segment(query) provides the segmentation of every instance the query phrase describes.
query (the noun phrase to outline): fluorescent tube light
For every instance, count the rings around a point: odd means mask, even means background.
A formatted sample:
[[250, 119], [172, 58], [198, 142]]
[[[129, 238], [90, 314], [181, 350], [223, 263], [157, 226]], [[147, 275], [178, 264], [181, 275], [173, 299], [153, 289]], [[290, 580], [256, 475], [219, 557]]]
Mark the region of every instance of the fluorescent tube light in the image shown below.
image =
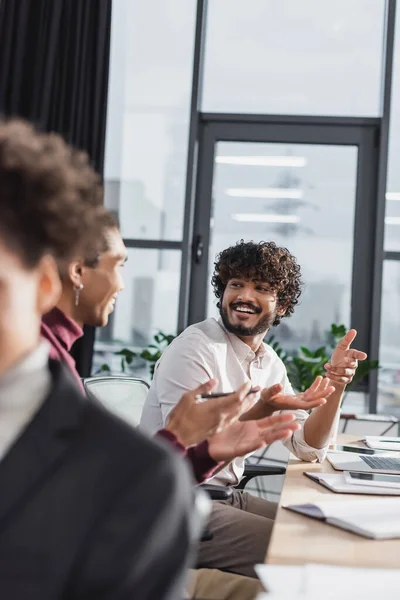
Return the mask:
[[214, 161], [219, 164], [225, 164], [249, 166], [287, 167], [304, 167], [307, 163], [306, 158], [297, 156], [259, 156], [217, 156]]
[[300, 217], [296, 215], [269, 214], [251, 213], [237, 213], [231, 215], [231, 219], [241, 222], [252, 222], [275, 223], [292, 224], [300, 222]]
[[291, 188], [226, 188], [226, 195], [234, 197], [260, 198], [283, 199], [303, 199], [303, 190]]
[[385, 224], [388, 225], [400, 225], [400, 217], [390, 217], [390, 216], [385, 218]]
[[400, 192], [387, 192], [386, 195], [386, 200], [400, 201]]

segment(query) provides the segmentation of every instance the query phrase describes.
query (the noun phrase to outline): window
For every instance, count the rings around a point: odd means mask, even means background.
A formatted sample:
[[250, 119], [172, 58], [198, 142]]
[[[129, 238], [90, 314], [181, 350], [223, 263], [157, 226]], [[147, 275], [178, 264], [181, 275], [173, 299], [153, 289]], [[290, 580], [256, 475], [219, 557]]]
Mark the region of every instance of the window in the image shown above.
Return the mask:
[[379, 387], [378, 402], [379, 411], [385, 413], [400, 416], [400, 346], [399, 342], [400, 338], [400, 261], [384, 261], [382, 296], [381, 327], [380, 356]]
[[[134, 351], [138, 352], [152, 342], [152, 337], [160, 330], [167, 334], [177, 334], [178, 303], [180, 279], [181, 251], [150, 249], [135, 249], [128, 249], [128, 260], [124, 267], [122, 274], [124, 279], [125, 287], [124, 291], [118, 296], [115, 311], [111, 316], [107, 327], [98, 329], [97, 335], [95, 361], [93, 371], [96, 372], [104, 362], [119, 372], [120, 359], [112, 354], [123, 347], [127, 347]], [[139, 362], [138, 368], [144, 366]]]
[[246, 0], [216, 0], [208, 3], [204, 88], [202, 110], [207, 112], [260, 113], [279, 114], [376, 116], [380, 114], [380, 91], [385, 1], [381, 0], [338, 0], [331, 2], [316, 0]]
[[169, 0], [165, 3], [154, 0], [114, 0], [113, 5], [107, 135], [105, 166], [106, 205], [119, 214], [123, 238], [167, 240], [180, 240], [182, 236], [186, 167], [196, 8], [196, 0]]

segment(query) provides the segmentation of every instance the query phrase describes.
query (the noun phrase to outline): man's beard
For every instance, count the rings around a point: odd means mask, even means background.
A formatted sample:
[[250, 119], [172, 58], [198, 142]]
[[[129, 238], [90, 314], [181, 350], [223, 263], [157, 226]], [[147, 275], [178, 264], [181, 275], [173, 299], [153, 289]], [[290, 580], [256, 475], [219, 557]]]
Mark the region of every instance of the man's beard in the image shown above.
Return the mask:
[[[241, 324], [233, 325], [229, 320], [227, 309], [221, 305], [220, 310], [220, 314], [224, 325], [227, 330], [228, 331], [238, 336], [246, 337], [250, 337], [262, 334], [266, 334], [272, 325], [276, 317], [276, 311], [267, 314], [260, 318], [256, 325], [252, 327], [247, 327]], [[232, 303], [231, 307], [241, 303]]]

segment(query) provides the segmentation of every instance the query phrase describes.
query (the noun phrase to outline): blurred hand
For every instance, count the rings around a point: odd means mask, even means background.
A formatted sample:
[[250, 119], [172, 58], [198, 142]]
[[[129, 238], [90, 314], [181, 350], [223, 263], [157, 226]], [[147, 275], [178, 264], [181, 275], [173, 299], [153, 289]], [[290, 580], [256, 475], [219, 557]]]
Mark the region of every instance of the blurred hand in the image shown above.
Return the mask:
[[282, 390], [282, 385], [278, 384], [272, 386], [261, 391], [260, 401], [264, 404], [266, 411], [271, 414], [278, 410], [295, 410], [299, 409], [308, 410], [325, 404], [328, 397], [336, 389], [330, 383], [330, 379], [318, 376], [310, 387], [304, 392], [295, 395], [291, 394], [283, 394], [279, 392]]
[[330, 363], [326, 363], [323, 367], [327, 370], [327, 375], [333, 382], [345, 385], [349, 384], [352, 380], [357, 369], [359, 360], [364, 360], [368, 357], [366, 353], [355, 349], [351, 349], [350, 346], [357, 334], [357, 330], [351, 329], [347, 333], [339, 343], [333, 352], [331, 358]]
[[195, 445], [232, 424], [240, 417], [242, 413], [248, 411], [256, 401], [259, 387], [255, 393], [248, 394], [252, 384], [248, 381], [236, 391], [228, 396], [199, 400], [196, 396], [210, 393], [216, 384], [216, 380], [212, 379], [192, 391], [184, 394], [171, 413], [167, 424], [165, 428], [173, 434], [183, 446], [188, 447]]
[[249, 453], [257, 450], [275, 441], [285, 439], [291, 436], [293, 432], [300, 428], [298, 424], [294, 422], [295, 415], [288, 413], [271, 416], [258, 420], [236, 422], [220, 433], [216, 434], [209, 439], [208, 451], [211, 457], [218, 462], [226, 461], [230, 461], [239, 456], [244, 456]]

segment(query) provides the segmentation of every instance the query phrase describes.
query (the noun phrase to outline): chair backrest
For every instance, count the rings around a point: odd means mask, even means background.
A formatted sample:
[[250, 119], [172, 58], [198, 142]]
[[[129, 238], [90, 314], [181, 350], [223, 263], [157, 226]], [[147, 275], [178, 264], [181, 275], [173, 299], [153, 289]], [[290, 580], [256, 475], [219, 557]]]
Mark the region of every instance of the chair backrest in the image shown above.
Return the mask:
[[111, 412], [135, 427], [139, 425], [142, 412], [149, 388], [147, 382], [139, 378], [127, 377], [97, 377], [87, 378], [83, 380], [84, 386], [88, 395], [92, 396]]

